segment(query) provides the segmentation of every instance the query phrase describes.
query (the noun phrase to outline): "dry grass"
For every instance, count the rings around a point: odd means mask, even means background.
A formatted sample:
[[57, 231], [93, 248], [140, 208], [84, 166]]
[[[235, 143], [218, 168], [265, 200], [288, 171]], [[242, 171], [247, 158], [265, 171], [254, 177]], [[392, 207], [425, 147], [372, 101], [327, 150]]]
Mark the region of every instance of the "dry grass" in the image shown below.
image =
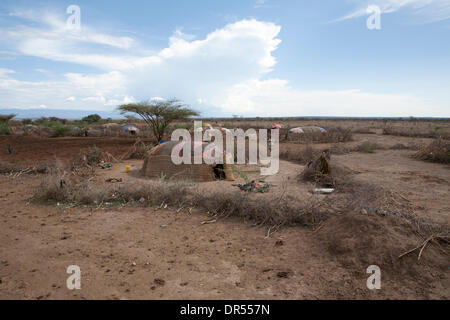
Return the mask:
[[398, 143], [389, 148], [391, 149], [396, 150], [418, 150], [418, 146], [413, 142], [411, 142], [406, 145], [401, 143]]
[[444, 140], [440, 138], [435, 140], [428, 145], [421, 147], [418, 152], [414, 156], [415, 158], [427, 161], [449, 164], [450, 162], [450, 142]]
[[225, 217], [240, 217], [258, 224], [279, 227], [283, 225], [301, 224], [307, 226], [314, 226], [330, 216], [338, 213], [342, 213], [353, 209], [346, 206], [347, 200], [339, 204], [333, 197], [322, 198], [312, 194], [303, 199], [289, 195], [284, 195], [277, 199], [270, 197], [258, 197], [254, 194], [244, 193], [239, 191], [206, 193], [197, 191], [188, 184], [179, 183], [148, 181], [136, 184], [123, 184], [104, 187], [89, 183], [87, 179], [77, 181], [75, 176], [61, 176], [61, 174], [54, 173], [44, 177], [43, 181], [35, 193], [33, 199], [37, 202], [47, 204], [58, 203], [73, 206], [88, 206], [95, 207], [116, 205], [149, 206], [168, 207], [175, 210], [182, 208], [200, 208], [210, 213], [214, 218]]
[[353, 133], [362, 134], [376, 134], [376, 132], [370, 128], [366, 127], [361, 127], [359, 128], [353, 129], [352, 131]]
[[66, 182], [62, 175], [52, 174], [44, 176], [39, 187], [34, 194], [33, 199], [40, 202], [48, 202], [52, 203], [61, 202], [65, 202], [69, 201], [71, 196], [71, 192], [73, 192], [73, 185], [71, 181]]
[[280, 159], [296, 162], [303, 165], [307, 163], [311, 160], [315, 158], [320, 152], [319, 150], [315, 149], [309, 144], [305, 146], [307, 147], [301, 148], [297, 148], [294, 150], [291, 148], [284, 148], [282, 144], [280, 147]]
[[25, 174], [38, 174], [47, 173], [48, 171], [48, 166], [46, 165], [32, 166], [23, 167], [25, 166], [19, 166], [12, 164], [8, 163], [0, 162], [0, 174], [18, 175]]
[[357, 146], [355, 150], [359, 152], [370, 153], [375, 153], [376, 148], [377, 149], [381, 149], [381, 146], [375, 143], [368, 141], [364, 141], [363, 143], [358, 146]]
[[443, 131], [437, 127], [433, 129], [429, 129], [427, 130], [413, 126], [409, 127], [396, 127], [388, 126], [383, 129], [383, 134], [386, 135], [402, 136], [409, 137], [433, 138], [441, 138], [446, 140], [450, 139], [450, 133]]
[[[272, 196], [261, 197], [253, 194], [238, 191], [209, 193], [199, 192], [189, 184], [166, 181], [148, 181], [137, 183], [126, 183], [103, 186], [94, 184], [87, 176], [79, 175], [60, 164], [55, 164], [46, 169], [49, 174], [44, 176], [41, 184], [34, 194], [34, 200], [40, 203], [52, 204], [57, 203], [73, 206], [85, 206], [96, 207], [120, 205], [135, 206], [150, 206], [167, 207], [174, 210], [196, 207], [206, 211], [215, 218], [230, 217], [238, 217], [248, 221], [252, 221], [255, 225], [267, 225], [275, 229], [285, 225], [299, 224], [305, 226], [314, 228], [330, 216], [342, 214], [353, 211], [359, 212], [363, 207], [368, 207], [386, 210], [393, 208], [401, 212], [403, 217], [409, 217], [412, 211], [409, 205], [402, 198], [395, 195], [378, 186], [355, 180], [352, 169], [336, 166], [331, 163], [331, 182], [336, 191], [332, 195], [324, 196], [311, 194], [300, 199], [298, 195], [294, 196], [285, 191], [280, 198], [276, 199]], [[304, 150], [300, 151], [282, 153], [281, 157], [287, 159], [305, 163], [315, 158], [319, 152], [309, 145]], [[95, 164], [109, 156], [96, 149], [93, 149], [81, 156], [83, 165]], [[418, 225], [424, 223], [419, 221]]]
[[333, 143], [348, 142], [353, 140], [353, 133], [351, 128], [335, 127], [337, 128], [330, 128], [325, 132], [310, 132], [302, 134], [288, 134], [288, 141], [295, 141], [303, 143]]
[[[183, 183], [148, 181], [137, 183], [127, 183], [104, 186], [94, 184], [87, 179], [72, 175], [64, 174], [63, 170], [58, 168], [43, 178], [41, 185], [37, 189], [33, 197], [36, 202], [47, 204], [61, 203], [61, 205], [98, 207], [107, 206], [154, 206], [179, 210], [183, 208], [198, 208], [208, 212], [213, 218], [238, 217], [247, 221], [251, 221], [256, 225], [267, 225], [276, 229], [282, 226], [297, 224], [314, 228], [331, 216], [359, 210], [365, 206], [382, 206], [377, 204], [382, 194], [381, 189], [371, 185], [354, 180], [348, 172], [339, 168], [333, 168], [336, 192], [331, 195], [325, 197], [313, 194], [305, 195], [301, 198], [285, 192], [278, 198], [271, 196], [261, 196], [240, 191], [207, 193], [198, 191], [190, 185]], [[383, 197], [383, 203], [388, 203]]]

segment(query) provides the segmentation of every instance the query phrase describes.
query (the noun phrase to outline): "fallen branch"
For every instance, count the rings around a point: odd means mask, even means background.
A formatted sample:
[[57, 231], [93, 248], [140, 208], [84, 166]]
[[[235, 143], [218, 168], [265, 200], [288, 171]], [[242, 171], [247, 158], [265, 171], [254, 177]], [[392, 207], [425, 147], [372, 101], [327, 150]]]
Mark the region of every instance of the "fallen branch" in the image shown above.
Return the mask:
[[419, 245], [412, 249], [400, 255], [398, 258], [401, 258], [406, 255], [413, 252], [418, 249], [421, 248], [418, 256], [418, 260], [420, 260], [422, 254], [425, 248], [429, 242], [435, 239], [443, 239], [450, 238], [447, 236], [437, 235], [433, 235], [429, 237]]
[[216, 222], [218, 220], [214, 219], [212, 220], [210, 220], [201, 222], [201, 225], [207, 224], [211, 224]]

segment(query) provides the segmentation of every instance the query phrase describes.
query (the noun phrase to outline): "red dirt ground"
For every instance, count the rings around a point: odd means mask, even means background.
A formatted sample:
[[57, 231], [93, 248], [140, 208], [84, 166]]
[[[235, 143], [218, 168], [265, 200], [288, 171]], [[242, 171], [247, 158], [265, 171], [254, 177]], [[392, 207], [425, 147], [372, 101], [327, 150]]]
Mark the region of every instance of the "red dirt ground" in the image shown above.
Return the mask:
[[[11, 164], [16, 164], [23, 167], [30, 165], [36, 166], [56, 160], [68, 160], [79, 154], [80, 150], [96, 146], [110, 153], [114, 156], [119, 156], [125, 153], [134, 144], [136, 140], [131, 138], [89, 137], [73, 137], [51, 138], [40, 138], [29, 136], [0, 136], [0, 161]], [[7, 149], [9, 145], [13, 148], [13, 154], [8, 154]], [[142, 141], [147, 141], [151, 139], [145, 139]]]

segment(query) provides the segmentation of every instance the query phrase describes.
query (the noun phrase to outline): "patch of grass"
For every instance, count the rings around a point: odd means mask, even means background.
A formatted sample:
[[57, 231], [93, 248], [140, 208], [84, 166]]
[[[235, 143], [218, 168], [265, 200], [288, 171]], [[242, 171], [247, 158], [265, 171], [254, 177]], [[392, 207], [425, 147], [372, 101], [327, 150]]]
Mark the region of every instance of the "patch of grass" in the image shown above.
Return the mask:
[[380, 147], [378, 144], [367, 141], [364, 141], [363, 143], [356, 147], [356, 151], [360, 152], [369, 153], [375, 153], [376, 148], [377, 149], [380, 149]]

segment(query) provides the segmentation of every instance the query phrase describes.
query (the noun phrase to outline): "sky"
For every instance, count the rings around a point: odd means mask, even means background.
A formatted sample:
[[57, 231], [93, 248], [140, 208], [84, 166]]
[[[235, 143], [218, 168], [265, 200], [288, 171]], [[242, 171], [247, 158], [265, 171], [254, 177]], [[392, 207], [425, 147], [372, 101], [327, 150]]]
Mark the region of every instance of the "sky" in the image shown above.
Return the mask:
[[270, 117], [277, 116], [429, 117], [450, 117], [450, 0], [227, 0], [105, 1], [101, 0], [41, 1], [1, 0], [0, 5], [0, 109], [43, 110], [62, 110], [113, 111], [121, 104], [177, 97], [205, 117], [250, 116]]

